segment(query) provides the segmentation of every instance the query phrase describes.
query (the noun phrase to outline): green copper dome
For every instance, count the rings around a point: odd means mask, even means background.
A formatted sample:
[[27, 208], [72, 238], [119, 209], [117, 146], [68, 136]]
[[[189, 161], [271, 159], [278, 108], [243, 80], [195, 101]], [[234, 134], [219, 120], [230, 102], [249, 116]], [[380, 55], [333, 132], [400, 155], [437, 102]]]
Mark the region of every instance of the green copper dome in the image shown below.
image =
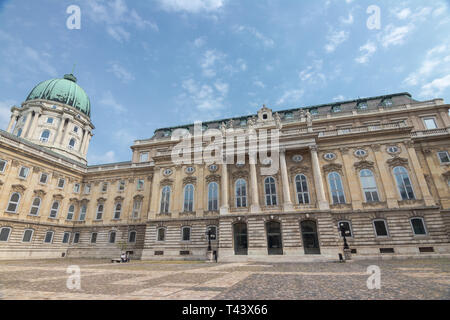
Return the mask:
[[48, 100], [62, 103], [73, 107], [90, 117], [90, 100], [85, 92], [77, 83], [77, 78], [71, 74], [66, 74], [63, 79], [52, 79], [40, 83], [31, 91], [26, 100], [27, 101], [38, 99]]

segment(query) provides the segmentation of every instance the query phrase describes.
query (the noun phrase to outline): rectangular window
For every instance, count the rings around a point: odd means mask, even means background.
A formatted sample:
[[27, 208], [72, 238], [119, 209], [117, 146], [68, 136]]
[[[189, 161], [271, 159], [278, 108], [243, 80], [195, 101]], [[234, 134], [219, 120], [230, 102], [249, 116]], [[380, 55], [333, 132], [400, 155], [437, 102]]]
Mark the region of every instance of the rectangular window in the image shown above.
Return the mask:
[[143, 179], [139, 179], [137, 182], [137, 190], [139, 191], [144, 189], [144, 181]]
[[6, 167], [7, 161], [3, 160], [0, 159], [0, 173], [3, 173], [4, 172]]
[[378, 237], [387, 237], [388, 235], [388, 233], [386, 223], [384, 220], [376, 220], [372, 223], [374, 223], [374, 226], [377, 238]]
[[422, 218], [415, 218], [411, 219], [411, 225], [415, 236], [416, 235], [426, 235], [427, 233], [426, 231], [424, 222]]
[[24, 232], [22, 242], [28, 243], [31, 242], [34, 231], [31, 229], [26, 229]]
[[122, 179], [119, 183], [119, 185], [118, 190], [120, 191], [124, 191], [125, 189], [125, 181], [123, 180]]
[[107, 192], [108, 187], [108, 183], [106, 182], [105, 181], [102, 185], [102, 192]]
[[42, 184], [46, 184], [48, 179], [48, 175], [46, 173], [42, 173], [40, 177], [40, 181], [38, 181]]
[[148, 162], [149, 156], [148, 152], [144, 152], [140, 153], [140, 162]]
[[19, 173], [19, 177], [23, 179], [26, 179], [28, 175], [29, 171], [29, 168], [25, 167], [21, 167]]
[[84, 194], [90, 194], [91, 190], [91, 184], [86, 184], [84, 190]]
[[109, 237], [109, 243], [115, 243], [116, 233], [114, 232], [110, 232]]
[[74, 186], [73, 192], [75, 193], [79, 193], [80, 191], [80, 184], [76, 183]]
[[139, 218], [140, 213], [142, 204], [142, 201], [138, 199], [134, 201], [133, 206], [133, 210], [132, 217], [135, 219]]
[[423, 119], [426, 129], [430, 130], [435, 129], [437, 129], [437, 125], [435, 119], [433, 118], [425, 118]]
[[450, 157], [448, 152], [446, 151], [442, 152], [438, 152], [439, 159], [441, 164], [449, 164], [450, 162]]
[[52, 243], [53, 239], [53, 236], [54, 232], [52, 231], [47, 231], [46, 234], [45, 238], [44, 243]]
[[6, 227], [0, 229], [0, 242], [7, 242], [9, 239], [10, 233], [12, 228]]
[[190, 241], [191, 229], [188, 227], [186, 227], [182, 229], [182, 240], [185, 241]]
[[91, 234], [91, 241], [89, 241], [93, 244], [95, 244], [97, 241], [97, 237], [98, 233], [95, 232]]
[[73, 243], [75, 244], [79, 243], [80, 237], [80, 232], [79, 234], [78, 232], [74, 234]]
[[70, 237], [70, 233], [68, 232], [64, 232], [63, 237], [62, 243], [66, 243], [65, 244], [69, 243]]
[[65, 179], [61, 178], [58, 180], [58, 187], [59, 189], [63, 189], [65, 185]]
[[85, 221], [87, 209], [86, 205], [82, 205], [80, 209], [79, 221]]
[[78, 132], [79, 128], [76, 126], [74, 126], [73, 130], [76, 134]]
[[53, 124], [54, 119], [49, 117], [48, 119], [47, 117], [47, 124]]

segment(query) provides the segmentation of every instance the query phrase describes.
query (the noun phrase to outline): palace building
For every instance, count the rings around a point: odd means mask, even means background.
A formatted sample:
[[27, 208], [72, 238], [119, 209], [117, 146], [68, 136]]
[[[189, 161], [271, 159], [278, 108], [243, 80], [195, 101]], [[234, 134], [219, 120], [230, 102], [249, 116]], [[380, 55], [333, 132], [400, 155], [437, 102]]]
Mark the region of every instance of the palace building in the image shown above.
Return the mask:
[[[86, 157], [93, 132], [90, 99], [72, 74], [42, 82], [35, 87], [20, 107], [12, 106], [10, 122], [6, 131], [0, 130], [0, 259], [80, 258], [115, 258], [126, 249], [134, 259], [206, 259], [208, 246], [207, 231], [215, 235], [210, 243], [221, 261], [271, 260], [276, 261], [322, 261], [337, 258], [343, 247], [340, 224], [347, 230], [347, 241], [355, 259], [384, 256], [438, 256], [450, 253], [450, 127], [449, 106], [441, 99], [417, 102], [408, 92], [273, 112], [265, 106], [254, 115], [203, 123], [200, 132], [192, 125], [157, 129], [152, 138], [135, 141], [132, 147], [132, 159], [128, 162], [89, 166]], [[252, 149], [246, 140], [233, 158], [215, 162], [173, 163], [173, 150], [182, 140], [192, 142], [193, 154], [206, 143], [196, 137], [211, 131], [224, 137], [237, 132], [244, 135], [254, 132], [258, 142], [262, 131], [279, 131], [276, 156], [277, 170], [268, 176], [262, 172], [271, 162], [249, 160]], [[183, 137], [174, 134], [184, 129]]]

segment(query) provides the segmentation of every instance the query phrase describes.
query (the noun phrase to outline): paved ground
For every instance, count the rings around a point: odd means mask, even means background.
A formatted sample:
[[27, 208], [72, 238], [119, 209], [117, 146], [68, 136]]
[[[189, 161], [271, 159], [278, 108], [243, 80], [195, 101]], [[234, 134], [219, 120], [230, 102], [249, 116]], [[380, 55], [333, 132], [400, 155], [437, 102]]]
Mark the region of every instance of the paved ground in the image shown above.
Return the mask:
[[[121, 299], [159, 299], [180, 300], [224, 299], [228, 300], [251, 299], [261, 300], [272, 299], [287, 299], [291, 300], [306, 299], [441, 299], [450, 300], [450, 259], [412, 260], [372, 261], [362, 261], [343, 264], [335, 263], [284, 263], [280, 264], [244, 263], [214, 264], [187, 262], [148, 262], [136, 261], [129, 264], [112, 264], [102, 260], [72, 260], [0, 261], [0, 299], [86, 299], [90, 300]], [[371, 265], [379, 266], [381, 273], [381, 289], [369, 290], [367, 286], [367, 268]], [[67, 286], [68, 275], [67, 266], [78, 265], [81, 272], [81, 289], [69, 290]]]

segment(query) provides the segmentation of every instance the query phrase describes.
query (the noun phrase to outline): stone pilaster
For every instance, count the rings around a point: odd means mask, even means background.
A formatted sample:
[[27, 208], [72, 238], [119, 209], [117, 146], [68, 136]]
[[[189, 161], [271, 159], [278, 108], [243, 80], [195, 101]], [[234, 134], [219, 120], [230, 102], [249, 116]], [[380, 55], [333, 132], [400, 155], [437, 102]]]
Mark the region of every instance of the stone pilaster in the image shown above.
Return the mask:
[[430, 192], [424, 176], [423, 170], [420, 164], [414, 147], [412, 142], [406, 140], [405, 144], [407, 148], [409, 156], [411, 160], [412, 164], [412, 168], [417, 178], [422, 195], [424, 201], [426, 206], [432, 206], [436, 204]]
[[372, 145], [372, 147], [380, 174], [381, 179], [384, 191], [386, 196], [386, 200], [388, 208], [397, 208], [399, 207], [398, 203], [396, 189], [395, 191], [393, 180], [391, 179], [392, 173], [389, 172], [386, 167], [386, 162], [380, 149], [380, 145]]
[[311, 156], [313, 167], [314, 182], [315, 184], [316, 194], [318, 206], [320, 210], [329, 210], [330, 206], [328, 200], [326, 199], [325, 192], [322, 175], [316, 146], [311, 146], [310, 148]]
[[284, 203], [283, 204], [283, 208], [284, 212], [293, 210], [293, 205], [291, 199], [290, 187], [289, 183], [287, 167], [286, 163], [285, 150], [280, 150], [280, 165], [282, 182], [283, 194]]
[[358, 183], [355, 173], [352, 166], [353, 162], [349, 152], [348, 148], [341, 148], [341, 152], [343, 160], [344, 167], [349, 185], [352, 208], [355, 210], [361, 210], [362, 208], [361, 190]]
[[260, 210], [259, 200], [258, 187], [257, 177], [256, 164], [254, 164], [250, 163], [250, 186], [252, 198], [251, 199], [251, 204], [250, 208], [251, 212], [259, 212]]
[[221, 166], [221, 200], [222, 204], [220, 208], [220, 213], [221, 215], [228, 214], [229, 210], [228, 189], [228, 170], [227, 165], [225, 160]]

